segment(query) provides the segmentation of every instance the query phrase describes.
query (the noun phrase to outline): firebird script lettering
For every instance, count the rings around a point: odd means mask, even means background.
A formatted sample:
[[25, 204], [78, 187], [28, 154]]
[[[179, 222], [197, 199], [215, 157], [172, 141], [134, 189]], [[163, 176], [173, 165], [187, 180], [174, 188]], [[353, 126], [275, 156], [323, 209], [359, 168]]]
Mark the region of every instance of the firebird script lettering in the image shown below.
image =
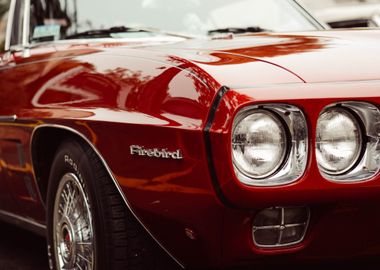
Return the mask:
[[183, 159], [182, 151], [180, 150], [173, 151], [169, 151], [166, 149], [160, 149], [156, 148], [152, 149], [145, 149], [144, 147], [136, 145], [131, 145], [130, 147], [130, 151], [131, 155], [145, 156], [155, 158], [172, 159], [179, 160]]

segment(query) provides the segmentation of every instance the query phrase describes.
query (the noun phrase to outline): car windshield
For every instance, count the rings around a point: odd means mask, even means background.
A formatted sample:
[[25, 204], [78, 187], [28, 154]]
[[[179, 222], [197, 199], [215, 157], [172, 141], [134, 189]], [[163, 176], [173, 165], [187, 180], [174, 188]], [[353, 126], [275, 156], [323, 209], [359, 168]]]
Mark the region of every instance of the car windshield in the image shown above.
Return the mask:
[[135, 37], [174, 33], [179, 35], [198, 36], [229, 32], [236, 33], [256, 32], [265, 31], [283, 32], [311, 30], [315, 30], [318, 26], [294, 1], [286, 0], [157, 0], [32, 0], [31, 13], [31, 32], [30, 37], [31, 41], [56, 40], [69, 38], [98, 37]]

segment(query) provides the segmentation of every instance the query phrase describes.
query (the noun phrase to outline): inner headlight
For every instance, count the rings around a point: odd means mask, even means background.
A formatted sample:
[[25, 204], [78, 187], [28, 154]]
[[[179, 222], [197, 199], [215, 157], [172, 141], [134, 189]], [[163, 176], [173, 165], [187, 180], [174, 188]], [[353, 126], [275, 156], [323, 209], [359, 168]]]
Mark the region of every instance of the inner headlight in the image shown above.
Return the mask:
[[246, 176], [255, 179], [261, 179], [270, 176], [278, 170], [283, 165], [287, 150], [287, 135], [285, 127], [277, 116], [270, 111], [258, 109], [242, 116], [236, 123], [233, 131], [232, 140], [233, 161], [236, 168]]
[[362, 131], [359, 123], [354, 114], [347, 109], [336, 107], [328, 109], [321, 114], [317, 123], [316, 146], [316, 155], [319, 168], [324, 172], [330, 175], [338, 175], [343, 174], [351, 170], [355, 165], [359, 159], [362, 152]]

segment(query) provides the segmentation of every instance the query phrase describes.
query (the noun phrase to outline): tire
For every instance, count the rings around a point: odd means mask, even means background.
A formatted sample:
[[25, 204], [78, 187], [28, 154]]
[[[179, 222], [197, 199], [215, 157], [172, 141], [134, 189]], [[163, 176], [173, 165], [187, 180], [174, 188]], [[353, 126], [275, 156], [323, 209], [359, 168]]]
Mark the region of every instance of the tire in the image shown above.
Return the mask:
[[84, 143], [73, 140], [66, 140], [58, 149], [51, 167], [47, 198], [47, 234], [48, 251], [50, 268], [58, 270], [65, 269], [122, 270], [145, 270], [160, 269], [157, 256], [166, 256], [149, 236], [127, 208], [117, 189], [104, 168], [102, 163], [92, 149]]

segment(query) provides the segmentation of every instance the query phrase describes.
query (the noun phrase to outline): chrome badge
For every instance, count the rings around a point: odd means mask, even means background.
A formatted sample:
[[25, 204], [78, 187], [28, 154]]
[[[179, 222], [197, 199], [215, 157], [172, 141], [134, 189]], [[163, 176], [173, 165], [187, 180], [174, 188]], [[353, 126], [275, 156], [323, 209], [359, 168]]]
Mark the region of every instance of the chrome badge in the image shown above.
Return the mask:
[[178, 160], [182, 160], [183, 158], [182, 151], [180, 150], [170, 151], [166, 149], [161, 149], [155, 148], [151, 149], [147, 149], [142, 146], [136, 145], [131, 145], [130, 147], [130, 151], [131, 155], [145, 156], [154, 158], [173, 159]]

